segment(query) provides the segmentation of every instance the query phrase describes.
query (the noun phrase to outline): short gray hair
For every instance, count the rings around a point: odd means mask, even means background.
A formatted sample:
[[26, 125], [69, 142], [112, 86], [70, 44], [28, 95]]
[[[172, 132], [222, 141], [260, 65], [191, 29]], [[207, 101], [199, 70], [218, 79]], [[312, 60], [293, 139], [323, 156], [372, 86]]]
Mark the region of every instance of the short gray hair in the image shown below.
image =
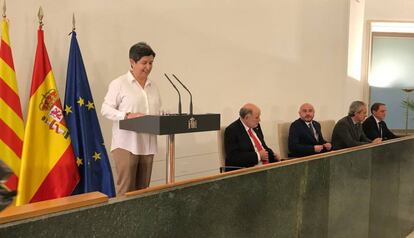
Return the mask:
[[357, 114], [358, 112], [362, 111], [363, 107], [366, 107], [366, 104], [364, 102], [360, 101], [353, 101], [350, 106], [349, 109], [348, 115], [350, 116], [354, 116], [356, 112]]
[[239, 112], [239, 114], [241, 118], [245, 118], [248, 114], [252, 114], [253, 112], [254, 111], [250, 108], [246, 107], [242, 107]]

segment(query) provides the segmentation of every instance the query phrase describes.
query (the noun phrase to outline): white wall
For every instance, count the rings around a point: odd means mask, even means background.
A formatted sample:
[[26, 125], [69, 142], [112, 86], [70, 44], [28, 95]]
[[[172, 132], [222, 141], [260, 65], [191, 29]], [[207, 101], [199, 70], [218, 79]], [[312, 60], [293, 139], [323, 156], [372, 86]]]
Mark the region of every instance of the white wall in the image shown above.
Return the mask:
[[361, 80], [361, 67], [363, 38], [364, 18], [364, 11], [365, 3], [360, 1], [351, 0], [350, 3], [349, 31], [348, 52], [348, 67], [347, 72], [349, 77], [359, 81]]
[[362, 72], [362, 54], [363, 40], [364, 18], [364, 12], [365, 4], [364, 0], [349, 0], [349, 21], [347, 22], [348, 32], [348, 43], [347, 74], [347, 78], [344, 82], [343, 90], [345, 91], [344, 99], [344, 103], [342, 108], [345, 113], [348, 111], [349, 105], [352, 101], [357, 100], [364, 100], [364, 88], [366, 84], [367, 84], [365, 80], [361, 80]]
[[414, 12], [414, 1], [402, 0], [365, 0], [366, 4], [365, 11], [365, 19], [368, 20], [380, 20], [378, 21], [384, 20], [407, 21], [413, 21], [414, 19], [413, 10]]
[[[45, 14], [44, 21], [45, 39], [57, 83], [63, 99], [71, 27], [73, 11], [76, 16], [78, 36], [95, 102], [99, 111], [110, 80], [128, 71], [128, 51], [130, 46], [139, 41], [146, 41], [153, 47], [157, 54], [151, 77], [157, 82], [161, 92], [165, 110], [176, 111], [177, 95], [163, 77], [163, 72], [176, 73], [193, 92], [194, 109], [195, 113], [217, 112], [222, 114], [222, 125], [227, 125], [237, 118], [238, 109], [246, 102], [254, 102], [262, 108], [262, 124], [268, 144], [277, 150], [276, 122], [290, 121], [296, 118], [298, 106], [305, 101], [313, 103], [317, 111], [316, 119], [337, 119], [343, 116], [350, 101], [360, 98], [360, 84], [347, 78], [349, 0], [258, 0], [254, 1], [238, 0], [183, 1], [177, 0], [144, 1], [140, 0], [111, 1], [107, 0], [74, 0], [70, 1], [54, 0], [8, 1], [7, 15], [10, 19], [10, 35], [22, 103], [25, 113], [27, 104], [35, 51], [38, 7], [42, 6]], [[218, 172], [216, 132], [176, 135], [177, 180], [210, 174]], [[156, 159], [153, 175], [153, 184], [162, 183], [165, 175], [165, 137], [159, 137], [160, 153]], [[111, 136], [110, 121], [99, 116], [108, 150]], [[187, 112], [188, 96], [184, 95], [184, 108]]]

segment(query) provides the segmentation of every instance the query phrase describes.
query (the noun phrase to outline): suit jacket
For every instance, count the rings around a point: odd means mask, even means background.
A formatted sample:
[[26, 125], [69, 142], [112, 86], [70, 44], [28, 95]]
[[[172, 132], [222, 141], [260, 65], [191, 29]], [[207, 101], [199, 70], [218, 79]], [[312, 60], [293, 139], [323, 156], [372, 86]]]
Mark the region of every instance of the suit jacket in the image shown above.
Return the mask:
[[381, 132], [374, 117], [372, 115], [366, 119], [363, 123], [363, 128], [364, 132], [369, 139], [373, 140], [376, 138], [381, 138], [384, 140], [397, 138], [397, 136], [390, 131], [384, 121], [380, 122], [381, 123], [382, 131], [382, 135], [381, 137]]
[[[224, 139], [224, 143], [226, 156], [225, 163], [226, 166], [251, 167], [258, 164], [258, 156], [252, 143], [250, 137], [244, 127], [240, 119], [238, 119], [227, 127], [225, 130]], [[269, 156], [269, 162], [275, 162], [275, 157], [273, 151], [266, 145], [262, 131], [259, 124], [258, 127], [253, 129], [254, 130], [264, 149], [268, 152]], [[235, 170], [233, 169], [227, 169], [225, 171]]]
[[372, 140], [368, 139], [363, 131], [361, 123], [354, 124], [350, 116], [346, 116], [337, 122], [333, 130], [332, 139], [333, 148], [334, 150], [347, 148], [351, 147], [370, 143]]
[[[305, 121], [299, 118], [290, 125], [288, 141], [289, 157], [298, 157], [312, 155], [318, 153], [314, 151], [314, 145], [322, 145], [326, 143], [325, 139], [323, 137], [320, 124], [316, 121], [311, 122], [315, 130], [318, 135], [318, 139], [317, 141], [312, 131], [308, 126]], [[326, 152], [325, 149], [320, 152]]]

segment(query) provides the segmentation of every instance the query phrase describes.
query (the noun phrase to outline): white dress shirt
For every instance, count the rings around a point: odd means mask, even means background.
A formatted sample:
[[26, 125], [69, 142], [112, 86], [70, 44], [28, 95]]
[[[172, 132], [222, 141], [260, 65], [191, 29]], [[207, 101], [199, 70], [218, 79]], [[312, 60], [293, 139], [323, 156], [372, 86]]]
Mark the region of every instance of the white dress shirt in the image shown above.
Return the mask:
[[157, 151], [157, 140], [156, 135], [142, 133], [138, 133], [131, 131], [119, 129], [119, 120], [123, 120], [128, 112], [134, 113], [139, 112], [148, 115], [158, 115], [161, 107], [161, 101], [158, 89], [155, 84], [150, 80], [148, 78], [143, 89], [129, 70], [127, 73], [112, 81], [110, 84], [101, 109], [101, 114], [105, 117], [113, 121], [111, 151], [117, 148], [121, 148], [127, 150], [136, 155], [144, 155], [155, 154]]

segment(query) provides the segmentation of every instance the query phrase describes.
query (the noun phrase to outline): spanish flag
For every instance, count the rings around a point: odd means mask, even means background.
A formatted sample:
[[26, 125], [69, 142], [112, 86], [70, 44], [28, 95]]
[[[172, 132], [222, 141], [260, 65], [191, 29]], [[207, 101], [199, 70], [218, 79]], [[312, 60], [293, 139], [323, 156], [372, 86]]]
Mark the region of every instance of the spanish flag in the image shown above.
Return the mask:
[[1, 25], [0, 61], [0, 142], [0, 159], [4, 161], [7, 166], [14, 172], [8, 179], [5, 184], [9, 190], [17, 190], [17, 184], [21, 163], [21, 156], [24, 133], [24, 126], [21, 107], [13, 61], [8, 32], [8, 20], [4, 16]]
[[38, 30], [38, 43], [36, 53], [31, 87], [30, 96], [22, 156], [22, 161], [17, 194], [16, 205], [20, 205], [28, 203], [51, 199], [70, 195], [75, 188], [79, 181], [79, 175], [68, 129], [65, 122], [61, 104], [47, 52], [44, 42], [44, 35], [41, 23]]

